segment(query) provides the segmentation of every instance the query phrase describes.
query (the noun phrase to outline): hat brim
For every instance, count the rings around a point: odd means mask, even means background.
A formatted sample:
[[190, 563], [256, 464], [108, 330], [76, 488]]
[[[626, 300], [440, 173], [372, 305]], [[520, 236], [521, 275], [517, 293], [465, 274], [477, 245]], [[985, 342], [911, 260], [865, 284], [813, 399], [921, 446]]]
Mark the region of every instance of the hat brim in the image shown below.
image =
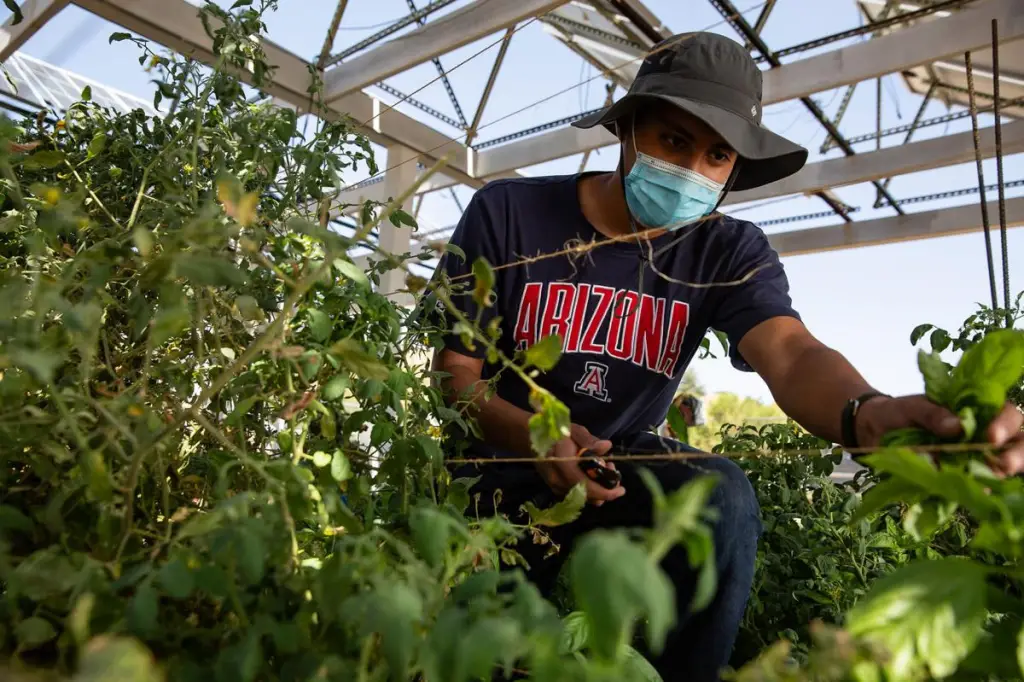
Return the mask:
[[608, 107], [576, 121], [572, 126], [585, 129], [602, 124], [614, 133], [612, 124], [621, 117], [632, 112], [643, 99], [652, 99], [666, 102], [698, 118], [715, 131], [733, 148], [742, 160], [738, 174], [732, 187], [733, 191], [753, 189], [785, 178], [799, 171], [806, 163], [808, 156], [806, 149], [767, 129], [757, 125], [726, 109], [697, 100], [654, 93], [634, 94], [630, 93]]

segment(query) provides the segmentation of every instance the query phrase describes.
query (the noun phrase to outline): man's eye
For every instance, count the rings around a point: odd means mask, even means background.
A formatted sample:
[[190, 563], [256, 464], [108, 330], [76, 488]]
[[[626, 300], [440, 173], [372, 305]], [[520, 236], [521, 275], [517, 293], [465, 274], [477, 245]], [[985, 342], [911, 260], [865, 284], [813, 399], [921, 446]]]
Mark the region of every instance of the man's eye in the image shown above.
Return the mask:
[[674, 135], [667, 135], [663, 137], [671, 147], [677, 148], [681, 148], [686, 145], [686, 141], [681, 137]]

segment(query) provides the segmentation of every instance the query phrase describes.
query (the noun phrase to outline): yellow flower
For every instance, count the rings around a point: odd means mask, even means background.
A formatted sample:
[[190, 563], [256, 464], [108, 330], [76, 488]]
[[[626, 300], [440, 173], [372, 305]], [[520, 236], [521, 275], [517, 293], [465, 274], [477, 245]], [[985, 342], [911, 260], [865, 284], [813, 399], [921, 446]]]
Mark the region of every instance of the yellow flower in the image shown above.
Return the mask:
[[194, 169], [194, 168], [191, 164], [187, 163], [183, 165], [183, 169], [185, 173], [192, 173]]
[[59, 130], [64, 130], [66, 126], [66, 122], [62, 119], [56, 122], [55, 126], [56, 130], [61, 131]]

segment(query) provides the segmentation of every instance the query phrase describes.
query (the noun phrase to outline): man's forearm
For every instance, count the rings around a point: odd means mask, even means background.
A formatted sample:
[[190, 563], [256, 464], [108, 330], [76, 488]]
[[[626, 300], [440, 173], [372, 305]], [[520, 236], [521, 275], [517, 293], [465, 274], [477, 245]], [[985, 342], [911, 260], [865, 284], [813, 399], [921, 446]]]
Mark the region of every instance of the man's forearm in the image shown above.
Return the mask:
[[477, 378], [473, 372], [461, 367], [454, 367], [446, 370], [452, 375], [443, 382], [446, 398], [452, 405], [469, 403], [469, 416], [475, 418], [483, 434], [484, 440], [489, 445], [523, 456], [535, 456], [530, 443], [528, 422], [532, 414], [495, 395], [487, 398], [487, 382]]
[[874, 389], [841, 353], [822, 345], [814, 345], [803, 351], [791, 364], [784, 375], [773, 382], [773, 395], [783, 411], [811, 433], [825, 439], [838, 443], [842, 442], [841, 415], [847, 401]]

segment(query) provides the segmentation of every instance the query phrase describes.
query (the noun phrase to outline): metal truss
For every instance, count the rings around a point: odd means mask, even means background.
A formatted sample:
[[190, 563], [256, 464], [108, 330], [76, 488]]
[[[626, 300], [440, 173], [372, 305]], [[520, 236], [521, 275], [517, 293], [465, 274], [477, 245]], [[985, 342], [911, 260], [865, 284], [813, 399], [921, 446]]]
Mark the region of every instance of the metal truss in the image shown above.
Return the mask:
[[[464, 184], [477, 189], [493, 178], [517, 176], [520, 168], [588, 152], [615, 142], [605, 129], [581, 131], [567, 125], [586, 114], [576, 114], [493, 139], [475, 143], [484, 110], [514, 33], [535, 19], [613, 80], [620, 81], [653, 45], [672, 34], [639, 0], [473, 0], [437, 17], [456, 0], [435, 0], [417, 8], [414, 0], [407, 0], [412, 13], [365, 39], [332, 55], [334, 35], [345, 6], [340, 3], [319, 56], [313, 65], [267, 40], [262, 45], [276, 71], [266, 94], [276, 102], [307, 114], [312, 73], [321, 69], [329, 108], [309, 113], [330, 118], [349, 116], [373, 141], [388, 148], [387, 170], [343, 191], [339, 203], [398, 195], [426, 166], [451, 153], [447, 168], [419, 190], [418, 203], [426, 193]], [[926, 119], [922, 104], [912, 123], [845, 139], [838, 127], [857, 83], [895, 73], [900, 74], [990, 46], [989, 23], [998, 18], [1001, 42], [1024, 39], [1024, 0], [942, 0], [891, 16], [878, 15], [868, 24], [773, 52], [760, 35], [777, 2], [767, 0], [753, 25], [744, 19], [731, 0], [709, 0], [769, 69], [764, 72], [764, 104], [799, 100], [827, 132], [827, 145], [840, 147], [846, 156], [808, 165], [797, 175], [762, 189], [730, 195], [728, 205], [769, 197], [810, 194], [825, 200], [831, 211], [768, 221], [766, 225], [782, 224], [837, 214], [847, 223], [858, 210], [838, 200], [830, 188], [863, 182], [875, 183], [881, 205], [902, 213], [900, 206], [971, 194], [963, 189], [900, 200], [888, 193], [889, 177], [969, 161], [972, 147], [958, 134], [921, 142], [909, 141], [918, 130], [967, 117], [963, 111]], [[0, 27], [0, 56], [12, 72], [17, 70], [16, 52], [39, 28], [71, 2], [142, 36], [208, 63], [213, 63], [212, 45], [198, 17], [195, 5], [186, 0], [25, 0], [22, 4], [25, 21]], [[803, 231], [801, 235], [775, 235], [784, 255], [977, 229], [977, 219], [957, 209], [944, 210]], [[441, 56], [478, 39], [487, 39], [494, 66], [471, 122], [451, 86]], [[457, 115], [450, 116], [391, 86], [385, 79], [431, 61]], [[848, 88], [837, 113], [831, 120], [811, 96], [837, 88]], [[401, 112], [401, 106], [415, 107], [463, 133], [453, 138]], [[904, 145], [855, 155], [853, 145], [905, 132]], [[1004, 126], [1004, 152], [1024, 151], [1023, 122]], [[381, 248], [406, 250], [412, 236], [385, 226], [380, 235]], [[871, 33], [877, 36], [869, 42], [858, 42], [783, 64], [785, 58]], [[956, 80], [931, 77], [931, 98], [958, 91]], [[1005, 202], [1011, 224], [1024, 214], [1024, 199]], [[981, 135], [979, 156], [993, 156], [993, 137], [987, 129]], [[1000, 102], [1004, 113], [1013, 113], [1024, 101], [1011, 92]], [[362, 91], [373, 85], [398, 100], [389, 105]], [[612, 54], [625, 55], [618, 68], [609, 60]], [[53, 107], [53, 99], [34, 97]], [[1005, 186], [1020, 187], [1024, 179]]]

